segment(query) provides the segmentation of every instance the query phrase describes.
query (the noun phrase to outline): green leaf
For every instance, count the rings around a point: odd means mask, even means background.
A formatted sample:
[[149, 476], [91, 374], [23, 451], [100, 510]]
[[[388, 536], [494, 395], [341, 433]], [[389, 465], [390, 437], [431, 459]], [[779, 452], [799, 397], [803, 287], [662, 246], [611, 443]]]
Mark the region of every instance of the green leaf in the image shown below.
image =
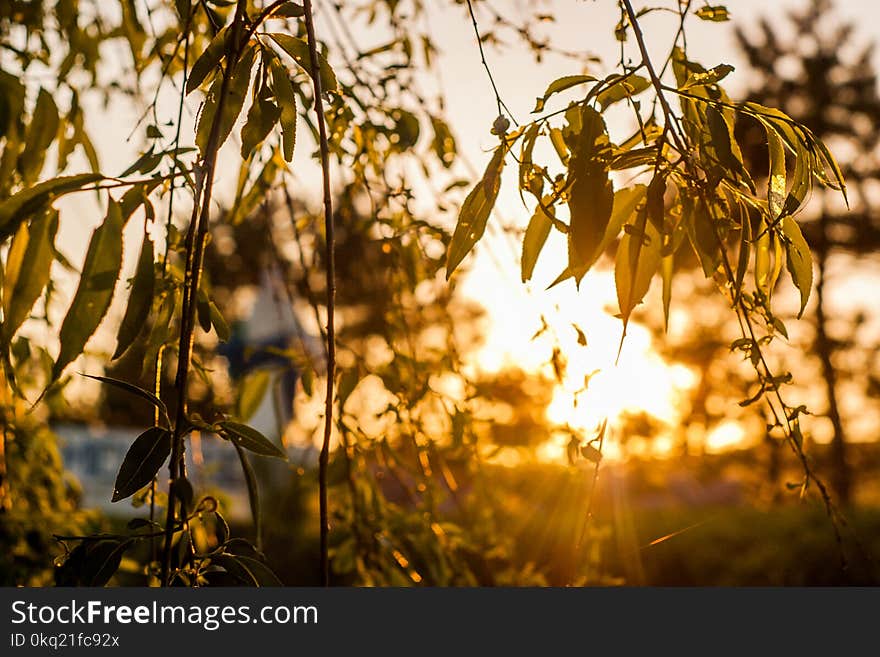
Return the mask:
[[699, 8], [695, 11], [696, 16], [703, 20], [715, 22], [724, 22], [730, 20], [728, 9], [723, 5], [706, 5]]
[[225, 27], [218, 32], [195, 62], [190, 70], [185, 89], [187, 94], [199, 87], [206, 78], [220, 63], [226, 51], [226, 38], [228, 34], [228, 27]]
[[276, 18], [282, 17], [285, 18], [296, 18], [304, 16], [304, 8], [300, 5], [293, 2], [286, 2], [272, 12], [271, 17]]
[[696, 72], [691, 74], [685, 84], [679, 88], [686, 90], [696, 86], [706, 86], [716, 84], [736, 69], [730, 64], [721, 64], [703, 72]]
[[264, 564], [260, 561], [251, 557], [224, 553], [210, 557], [212, 561], [218, 564], [243, 583], [252, 586], [284, 586], [275, 574]]
[[336, 393], [340, 409], [343, 409], [348, 399], [362, 378], [357, 367], [347, 368], [341, 373]]
[[448, 169], [453, 163], [457, 151], [455, 139], [447, 123], [441, 119], [432, 115], [431, 117], [431, 123], [434, 135], [432, 142], [432, 148], [436, 156], [444, 167]]
[[636, 221], [632, 226], [632, 231], [626, 231], [619, 243], [615, 265], [615, 280], [619, 305], [625, 327], [633, 310], [641, 301], [648, 291], [652, 279], [660, 263], [661, 257], [661, 236], [653, 224], [647, 220], [647, 211], [642, 208]]
[[[524, 283], [530, 280], [539, 255], [550, 233], [553, 221], [539, 204], [527, 227], [524, 238], [521, 265], [521, 278]], [[545, 202], [549, 201], [551, 197], [547, 195]]]
[[272, 88], [280, 110], [280, 119], [282, 131], [282, 145], [284, 158], [288, 163], [292, 160], [295, 146], [297, 115], [296, 98], [294, 89], [286, 69], [277, 57], [273, 57], [271, 62], [272, 80]]
[[211, 323], [215, 330], [220, 341], [223, 342], [227, 342], [230, 337], [230, 331], [228, 325], [216, 305], [215, 305], [213, 301], [209, 303], [209, 310]]
[[151, 392], [148, 391], [128, 382], [110, 377], [81, 373], [81, 376], [87, 377], [115, 387], [145, 400], [160, 410], [165, 418], [166, 422], [170, 424], [167, 408], [163, 402]]
[[82, 568], [82, 585], [94, 587], [104, 586], [117, 571], [124, 553], [135, 541], [127, 540], [108, 539], [94, 542], [89, 541], [90, 545], [86, 549], [85, 559]]
[[288, 459], [287, 454], [280, 448], [258, 431], [247, 425], [228, 420], [219, 423], [221, 434], [236, 445], [260, 455], [280, 458], [284, 460]]
[[711, 139], [711, 147], [714, 151], [724, 172], [720, 177], [726, 178], [738, 174], [754, 194], [754, 184], [743, 162], [741, 151], [734, 135], [734, 126], [729, 116], [710, 104], [706, 109], [706, 117]]
[[278, 121], [281, 115], [281, 109], [274, 103], [261, 95], [252, 104], [248, 112], [246, 121], [241, 131], [241, 158], [248, 158], [255, 149], [262, 143]]
[[66, 366], [81, 354], [86, 344], [101, 322], [111, 302], [115, 284], [119, 276], [122, 260], [122, 239], [123, 223], [119, 204], [110, 198], [107, 214], [103, 224], [94, 231], [87, 252], [78, 288], [60, 330], [60, 352], [52, 371], [51, 380], [56, 381]]
[[19, 159], [19, 168], [23, 180], [28, 183], [35, 181], [42, 168], [47, 150], [58, 132], [59, 120], [58, 109], [50, 93], [41, 87], [35, 107], [27, 132], [24, 148]]
[[[21, 271], [14, 281], [4, 280], [5, 284], [14, 282], [9, 293], [4, 293], [3, 303], [4, 309], [4, 319], [0, 333], [0, 341], [8, 345], [15, 333], [26, 319], [50, 278], [51, 267], [53, 260], [53, 246], [58, 227], [59, 217], [57, 210], [50, 209], [32, 222], [28, 229], [28, 239], [21, 263]], [[14, 249], [10, 249], [7, 268]]]
[[567, 181], [569, 188], [570, 229], [569, 233], [572, 245], [581, 263], [595, 261], [597, 250], [604, 236], [612, 215], [614, 200], [614, 191], [609, 175], [609, 165], [611, 157], [611, 149], [604, 120], [594, 108], [584, 105], [581, 111], [581, 130], [572, 137], [574, 144], [570, 144], [572, 155], [570, 160]]
[[543, 111], [545, 105], [550, 96], [584, 83], [597, 81], [596, 77], [588, 75], [571, 75], [561, 77], [550, 83], [542, 97], [537, 98], [535, 107], [532, 112], [537, 113]]
[[597, 101], [603, 111], [613, 104], [626, 98], [634, 96], [648, 89], [651, 85], [651, 81], [642, 76], [636, 75], [623, 76], [623, 75], [616, 74], [609, 77], [610, 84], [602, 91], [597, 95]]
[[694, 198], [688, 195], [682, 195], [682, 217], [689, 240], [700, 261], [705, 276], [710, 279], [714, 274], [721, 260], [719, 241], [712, 218], [704, 200], [700, 197]]
[[782, 231], [786, 238], [785, 246], [787, 254], [786, 264], [793, 282], [800, 292], [801, 303], [798, 318], [802, 316], [811, 292], [813, 276], [811, 252], [797, 222], [790, 216], [782, 220]]
[[674, 273], [674, 253], [670, 253], [662, 255], [660, 268], [662, 283], [662, 299], [664, 314], [664, 331], [668, 331], [669, 314], [672, 292], [672, 284]]
[[[311, 69], [308, 43], [304, 40], [283, 33], [270, 33], [269, 35], [287, 54], [291, 56], [304, 71], [311, 76]], [[318, 52], [320, 86], [322, 93], [336, 91], [338, 86], [335, 74], [323, 55]]]
[[[624, 226], [630, 219], [646, 193], [647, 187], [642, 184], [636, 184], [631, 187], [623, 188], [614, 193], [614, 197], [612, 214], [607, 226], [603, 237], [595, 252], [594, 257], [585, 261], [578, 261], [574, 266], [570, 263], [558, 278], [552, 283], [551, 287], [573, 276], [577, 281], [581, 280], [604, 252], [619, 235]], [[570, 243], [569, 250], [574, 248]]]
[[270, 372], [264, 369], [257, 369], [247, 374], [243, 379], [238, 389], [238, 394], [236, 404], [236, 416], [242, 420], [246, 421], [251, 418], [265, 397], [271, 380]]
[[458, 221], [447, 252], [446, 275], [447, 280], [483, 235], [488, 219], [496, 200], [501, 182], [501, 173], [504, 165], [505, 145], [497, 147], [480, 181], [467, 196], [459, 212]]
[[142, 329], [148, 319], [153, 300], [155, 278], [154, 263], [154, 248], [149, 236], [145, 234], [128, 300], [128, 304], [117, 335], [117, 346], [111, 359], [116, 359], [123, 355], [133, 342]]
[[0, 203], [0, 242], [4, 241], [10, 236], [16, 232], [20, 223], [29, 217], [37, 214], [53, 200], [62, 195], [78, 190], [87, 185], [103, 179], [102, 175], [89, 173], [53, 178], [23, 190], [8, 198]]
[[769, 157], [768, 204], [771, 220], [775, 220], [781, 216], [786, 198], [786, 174], [785, 151], [782, 140], [775, 131], [767, 130]]
[[248, 493], [248, 497], [255, 531], [255, 535], [258, 548], [261, 546], [262, 528], [261, 500], [257, 478], [253, 467], [248, 458], [245, 450], [237, 444], [233, 443], [238, 455], [244, 476]]
[[139, 435], [126, 454], [115, 481], [113, 495], [110, 502], [116, 502], [132, 495], [152, 481], [168, 457], [171, 451], [172, 433], [166, 429], [159, 427], [152, 427]]
[[216, 147], [221, 147], [228, 137], [236, 120], [241, 112], [250, 84], [253, 64], [256, 56], [256, 49], [251, 45], [246, 50], [236, 65], [235, 69], [226, 86], [225, 97], [222, 99], [218, 98], [223, 87], [222, 82], [222, 77], [218, 77], [212, 86], [204, 106], [197, 130], [196, 142], [201, 154], [204, 156], [210, 139], [217, 110], [220, 109], [220, 116], [217, 120]]

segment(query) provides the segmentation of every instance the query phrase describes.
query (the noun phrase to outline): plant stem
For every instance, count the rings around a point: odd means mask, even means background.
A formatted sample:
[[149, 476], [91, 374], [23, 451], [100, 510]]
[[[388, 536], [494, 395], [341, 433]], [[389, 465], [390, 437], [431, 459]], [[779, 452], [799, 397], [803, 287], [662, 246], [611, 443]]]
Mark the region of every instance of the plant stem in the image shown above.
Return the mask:
[[201, 179], [197, 187], [192, 214], [186, 240], [186, 263], [178, 354], [178, 364], [175, 382], [177, 393], [177, 407], [169, 468], [170, 479], [164, 540], [161, 585], [168, 586], [170, 569], [176, 503], [174, 485], [179, 478], [185, 475], [184, 452], [184, 437], [187, 430], [187, 388], [195, 326], [196, 305], [207, 234], [213, 183], [217, 153], [220, 147], [220, 124], [228, 88], [242, 46], [241, 39], [243, 22], [246, 17], [246, 0], [238, 0], [229, 38], [229, 46], [216, 109], [201, 165], [201, 172], [197, 171], [197, 177]]
[[304, 16], [308, 39], [311, 75], [313, 82], [316, 118], [318, 126], [323, 188], [323, 198], [325, 229], [326, 271], [327, 337], [327, 384], [323, 438], [319, 461], [320, 553], [322, 582], [324, 586], [329, 586], [329, 571], [328, 542], [329, 536], [327, 474], [329, 459], [329, 447], [332, 428], [333, 413], [334, 384], [336, 363], [335, 326], [335, 234], [330, 183], [329, 158], [329, 149], [324, 117], [320, 71], [311, 0], [303, 0]]

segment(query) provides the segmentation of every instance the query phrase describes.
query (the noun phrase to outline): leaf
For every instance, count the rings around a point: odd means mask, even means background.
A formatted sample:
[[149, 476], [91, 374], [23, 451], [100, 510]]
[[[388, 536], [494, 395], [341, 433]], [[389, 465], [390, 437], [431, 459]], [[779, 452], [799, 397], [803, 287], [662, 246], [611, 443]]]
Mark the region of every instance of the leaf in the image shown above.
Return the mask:
[[244, 449], [237, 444], [233, 443], [238, 455], [244, 476], [248, 493], [248, 497], [255, 531], [255, 535], [258, 549], [261, 544], [262, 528], [261, 500], [256, 475]]
[[720, 175], [723, 179], [738, 174], [754, 193], [754, 185], [749, 174], [744, 165], [741, 152], [735, 137], [732, 123], [724, 113], [710, 104], [706, 109], [706, 116], [711, 138], [711, 146], [718, 158], [720, 165], [726, 170]]
[[668, 331], [669, 314], [672, 292], [672, 284], [674, 272], [674, 253], [662, 255], [661, 261], [662, 295], [662, 299], [664, 314], [664, 331]]
[[430, 118], [434, 136], [432, 143], [432, 148], [436, 156], [444, 167], [448, 169], [453, 163], [457, 151], [455, 139], [447, 123], [441, 119], [432, 115]]
[[786, 217], [782, 222], [782, 231], [787, 239], [785, 244], [787, 255], [786, 263], [793, 282], [800, 292], [801, 303], [798, 318], [802, 316], [811, 292], [813, 276], [811, 252], [797, 222], [791, 217]]
[[501, 182], [501, 172], [504, 165], [505, 145], [497, 147], [481, 180], [467, 196], [460, 210], [456, 227], [447, 251], [446, 280], [448, 281], [454, 271], [483, 235], [488, 219], [496, 200]]
[[103, 179], [102, 175], [89, 173], [54, 178], [25, 189], [8, 198], [0, 203], [0, 242], [4, 241], [18, 230], [19, 224], [30, 216], [35, 215], [56, 198], [64, 194], [78, 190], [87, 185]]
[[781, 216], [786, 198], [786, 173], [785, 152], [782, 140], [775, 131], [767, 130], [769, 157], [768, 204], [771, 220], [775, 220]]
[[228, 325], [216, 305], [215, 305], [213, 301], [209, 303], [209, 308], [211, 323], [217, 333], [218, 339], [222, 342], [227, 342], [230, 337], [230, 331]]
[[624, 224], [628, 222], [647, 191], [647, 187], [642, 184], [636, 184], [631, 187], [623, 188], [614, 193], [614, 197], [612, 214], [605, 231], [605, 233], [592, 258], [585, 261], [579, 261], [574, 267], [570, 264], [551, 285], [551, 287], [573, 276], [579, 282], [583, 277], [618, 236], [623, 228]]
[[28, 230], [27, 244], [21, 263], [21, 270], [25, 275], [18, 274], [14, 280], [9, 280], [9, 267], [15, 246], [10, 249], [7, 261], [7, 275], [4, 285], [9, 284], [10, 291], [4, 290], [3, 306], [4, 312], [0, 342], [8, 344], [18, 329], [27, 318], [30, 312], [50, 278], [51, 267], [53, 260], [53, 247], [60, 217], [56, 210], [50, 209], [32, 222]]
[[154, 248], [149, 236], [145, 234], [125, 312], [117, 336], [117, 346], [111, 359], [116, 359], [123, 355], [146, 324], [152, 304], [155, 280], [154, 261]]
[[[216, 148], [220, 148], [228, 137], [236, 120], [241, 112], [250, 84], [253, 64], [256, 56], [256, 49], [251, 45], [246, 50], [238, 62], [226, 86], [225, 97], [221, 99], [218, 97], [223, 89], [222, 77], [218, 77], [212, 86], [198, 125], [196, 142], [201, 154], [205, 155], [212, 133], [216, 130]], [[220, 118], [214, 118], [218, 109], [220, 110]]]
[[632, 231], [626, 231], [619, 243], [615, 265], [615, 280], [619, 305], [625, 327], [632, 311], [641, 301], [649, 289], [651, 281], [658, 268], [661, 257], [661, 236], [653, 224], [647, 220], [647, 212], [644, 208], [639, 214]]
[[337, 397], [340, 409], [343, 409], [350, 396], [361, 379], [360, 373], [357, 367], [345, 369], [340, 376], [337, 391]]
[[706, 5], [694, 11], [696, 16], [703, 20], [717, 22], [724, 22], [730, 20], [728, 9], [723, 5]]
[[293, 2], [285, 2], [272, 12], [271, 17], [276, 18], [280, 17], [287, 18], [297, 18], [304, 15], [304, 8], [300, 5]]
[[241, 156], [246, 159], [262, 143], [278, 121], [281, 115], [281, 109], [272, 101], [259, 96], [252, 104], [248, 112], [246, 121], [241, 131]]
[[537, 98], [535, 107], [532, 112], [537, 113], [543, 111], [545, 105], [550, 96], [584, 83], [597, 81], [596, 77], [588, 75], [571, 75], [561, 77], [550, 83], [542, 97]]
[[94, 231], [88, 249], [78, 287], [70, 307], [60, 329], [60, 352], [52, 371], [51, 380], [56, 381], [66, 366], [81, 354], [86, 344], [104, 317], [112, 299], [115, 284], [119, 276], [122, 260], [122, 239], [123, 223], [119, 204], [110, 198], [107, 214], [103, 224]]
[[225, 27], [218, 32], [195, 62], [190, 70], [185, 89], [187, 94], [199, 87], [209, 74], [213, 70], [219, 65], [226, 51], [226, 38], [228, 34], [228, 27]]
[[272, 80], [272, 86], [280, 111], [280, 119], [282, 131], [282, 144], [284, 159], [288, 162], [292, 161], [295, 145], [297, 116], [296, 99], [294, 89], [286, 69], [278, 59], [273, 57], [271, 62]]
[[[523, 283], [530, 280], [539, 255], [550, 233], [553, 221], [539, 204], [529, 222], [524, 236], [521, 266], [521, 278]], [[545, 200], [545, 204], [551, 197], [547, 196]]]
[[721, 64], [703, 72], [698, 72], [691, 74], [686, 83], [680, 89], [686, 90], [696, 86], [706, 86], [716, 84], [736, 69], [730, 64]]
[[770, 284], [770, 259], [771, 234], [768, 230], [763, 230], [756, 241], [755, 252], [755, 283], [757, 288], [766, 295], [769, 294]]
[[634, 96], [648, 89], [651, 85], [651, 81], [642, 76], [636, 75], [630, 75], [626, 76], [615, 74], [614, 76], [610, 76], [609, 81], [614, 80], [602, 91], [597, 96], [597, 101], [603, 111], [612, 104], [629, 97]]
[[569, 188], [570, 232], [571, 243], [581, 262], [586, 263], [595, 259], [597, 250], [604, 236], [612, 215], [614, 200], [614, 192], [609, 173], [611, 150], [605, 123], [601, 115], [593, 108], [585, 105], [581, 112], [582, 129], [573, 138], [572, 151], [567, 180]]
[[37, 178], [43, 166], [46, 152], [58, 132], [59, 118], [58, 109], [50, 93], [41, 87], [27, 131], [24, 148], [19, 159], [19, 168], [23, 180], [29, 183]]
[[100, 540], [93, 543], [86, 548], [85, 560], [82, 566], [82, 586], [103, 587], [117, 571], [125, 550], [133, 544], [133, 540], [114, 540]]
[[171, 451], [172, 435], [169, 430], [159, 427], [151, 427], [141, 434], [133, 443], [126, 454], [117, 476], [114, 486], [114, 491], [110, 502], [116, 502], [132, 495], [152, 481], [168, 457]]
[[139, 397], [145, 400], [157, 408], [161, 411], [167, 423], [170, 425], [170, 420], [166, 405], [157, 397], [153, 393], [148, 391], [128, 382], [122, 380], [104, 376], [81, 373], [82, 376], [93, 379], [112, 386]]
[[218, 564], [243, 583], [247, 585], [258, 586], [279, 586], [283, 585], [274, 573], [264, 564], [258, 560], [247, 556], [222, 553], [211, 557], [212, 561]]
[[280, 448], [258, 431], [249, 426], [233, 421], [228, 420], [219, 423], [220, 429], [223, 436], [235, 444], [256, 454], [288, 460], [287, 454]]
[[682, 217], [692, 248], [699, 258], [705, 277], [710, 279], [714, 274], [721, 260], [718, 235], [716, 233], [712, 218], [704, 200], [700, 197], [694, 198], [688, 195], [682, 195]]
[[[291, 56], [304, 71], [311, 76], [311, 68], [309, 50], [309, 46], [306, 41], [290, 35], [279, 33], [270, 33], [269, 35], [287, 54]], [[325, 93], [337, 90], [337, 82], [335, 74], [323, 55], [318, 51], [319, 76], [321, 92]]]
[[245, 421], [251, 418], [265, 397], [267, 391], [271, 380], [271, 375], [266, 369], [257, 369], [247, 374], [244, 378], [239, 386], [236, 404], [236, 416]]

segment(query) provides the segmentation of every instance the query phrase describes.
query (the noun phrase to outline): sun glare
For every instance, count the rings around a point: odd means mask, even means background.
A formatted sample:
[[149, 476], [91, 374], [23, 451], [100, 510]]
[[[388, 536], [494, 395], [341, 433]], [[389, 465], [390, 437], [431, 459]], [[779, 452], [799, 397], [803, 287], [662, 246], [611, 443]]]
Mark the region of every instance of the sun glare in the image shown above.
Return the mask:
[[[543, 371], [554, 378], [552, 359], [555, 346], [564, 357], [561, 381], [555, 384], [553, 397], [547, 411], [547, 421], [556, 425], [566, 425], [589, 436], [606, 418], [613, 434], [624, 414], [643, 412], [657, 419], [661, 425], [672, 427], [677, 421], [680, 396], [694, 383], [694, 374], [684, 366], [669, 366], [653, 348], [651, 333], [643, 326], [631, 321], [618, 359], [618, 352], [623, 328], [620, 319], [614, 316], [617, 305], [613, 273], [606, 270], [592, 271], [582, 280], [579, 291], [571, 280], [549, 290], [530, 291], [518, 281], [503, 280], [499, 268], [477, 263], [470, 279], [483, 281], [477, 288], [471, 283], [467, 291], [486, 307], [489, 324], [484, 346], [476, 356], [476, 367], [487, 372], [495, 372], [507, 366], [517, 366], [529, 371]], [[538, 450], [538, 457], [547, 460], [565, 460], [565, 440], [550, 440]], [[493, 278], [494, 289], [508, 292], [487, 297], [477, 292], [486, 290], [485, 283]], [[612, 458], [618, 453], [613, 437], [605, 447], [605, 456]], [[661, 433], [655, 451], [663, 451]]]

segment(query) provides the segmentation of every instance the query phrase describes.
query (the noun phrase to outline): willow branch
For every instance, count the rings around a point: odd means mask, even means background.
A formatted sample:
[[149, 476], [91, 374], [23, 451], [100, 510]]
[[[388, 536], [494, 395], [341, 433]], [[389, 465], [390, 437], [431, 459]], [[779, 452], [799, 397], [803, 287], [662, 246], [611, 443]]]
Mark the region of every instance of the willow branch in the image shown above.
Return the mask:
[[335, 321], [335, 231], [332, 208], [329, 162], [329, 148], [324, 115], [320, 71], [311, 0], [303, 0], [304, 18], [307, 31], [310, 60], [310, 69], [314, 90], [315, 110], [319, 136], [320, 155], [322, 171], [325, 232], [327, 335], [327, 382], [323, 438], [319, 459], [320, 553], [323, 586], [329, 586], [329, 534], [327, 476], [329, 457], [329, 449], [333, 417], [334, 384], [336, 364]]

